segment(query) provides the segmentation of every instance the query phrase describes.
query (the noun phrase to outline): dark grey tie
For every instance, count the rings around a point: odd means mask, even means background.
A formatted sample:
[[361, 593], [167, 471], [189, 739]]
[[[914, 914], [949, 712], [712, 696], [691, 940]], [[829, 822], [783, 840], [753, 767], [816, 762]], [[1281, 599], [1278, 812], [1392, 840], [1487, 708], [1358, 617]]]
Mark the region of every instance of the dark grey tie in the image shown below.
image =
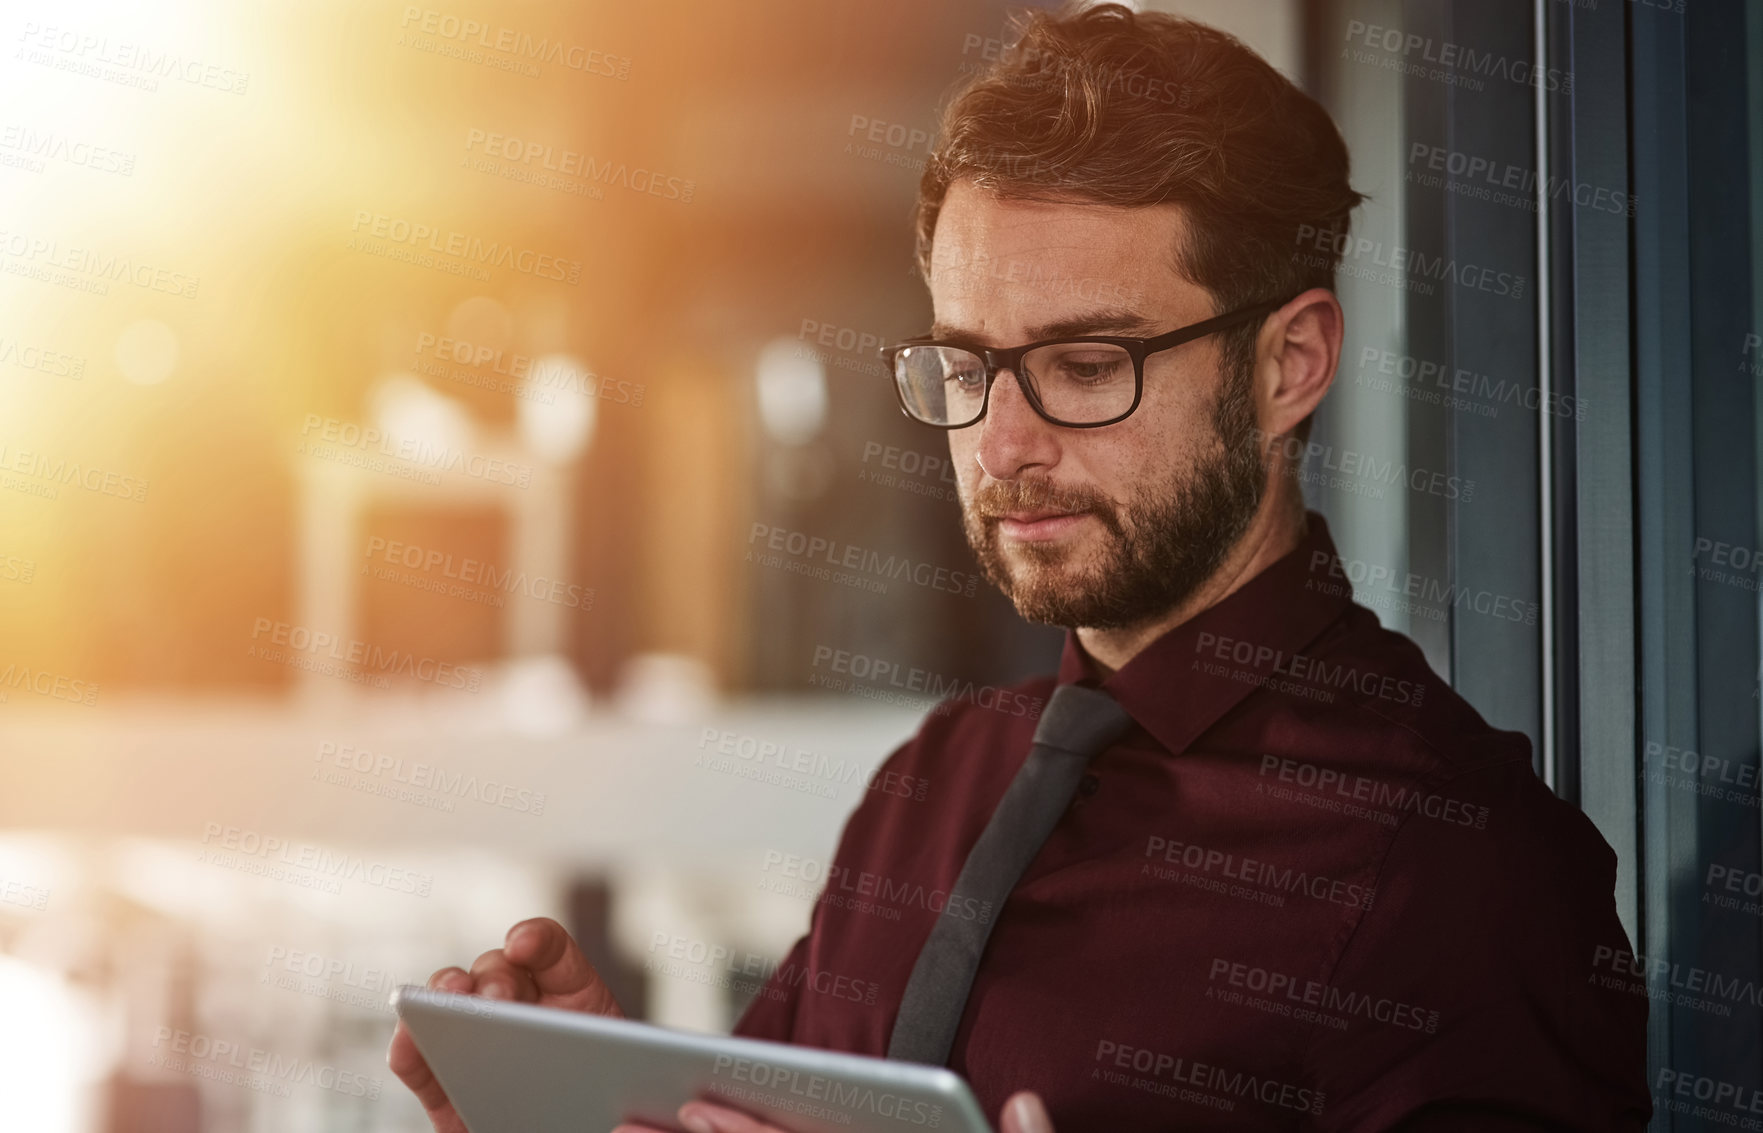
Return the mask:
[[913, 967], [890, 1039], [888, 1059], [944, 1066], [991, 928], [1008, 895], [1065, 810], [1089, 760], [1132, 728], [1132, 717], [1106, 692], [1090, 687], [1067, 683], [1055, 688], [1039, 719], [1030, 752], [968, 855], [947, 901]]

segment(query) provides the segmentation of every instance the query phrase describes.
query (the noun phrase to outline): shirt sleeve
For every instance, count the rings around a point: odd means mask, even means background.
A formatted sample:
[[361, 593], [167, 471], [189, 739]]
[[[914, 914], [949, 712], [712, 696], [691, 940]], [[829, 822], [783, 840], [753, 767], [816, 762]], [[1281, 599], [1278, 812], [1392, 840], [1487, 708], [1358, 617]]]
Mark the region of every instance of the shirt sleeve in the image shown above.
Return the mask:
[[811, 932], [798, 938], [783, 962], [755, 995], [735, 1024], [731, 1033], [737, 1036], [781, 1042], [791, 1042], [802, 982], [784, 980], [779, 973], [796, 971], [807, 962]]
[[1316, 1133], [1451, 1133], [1458, 1130], [1643, 1131], [1653, 1108], [1646, 1086], [1646, 997], [1604, 988], [1595, 978], [1594, 955], [1599, 948], [1629, 949], [1613, 900], [1616, 857], [1586, 816], [1548, 791], [1523, 762], [1475, 770], [1435, 789], [1444, 806], [1409, 812], [1395, 834], [1378, 880], [1374, 902], [1351, 935], [1328, 982], [1328, 994], [1366, 1004], [1372, 1019], [1355, 1018], [1349, 1029], [1314, 1035], [1306, 1067], [1324, 1093], [1322, 1112], [1308, 1127]]

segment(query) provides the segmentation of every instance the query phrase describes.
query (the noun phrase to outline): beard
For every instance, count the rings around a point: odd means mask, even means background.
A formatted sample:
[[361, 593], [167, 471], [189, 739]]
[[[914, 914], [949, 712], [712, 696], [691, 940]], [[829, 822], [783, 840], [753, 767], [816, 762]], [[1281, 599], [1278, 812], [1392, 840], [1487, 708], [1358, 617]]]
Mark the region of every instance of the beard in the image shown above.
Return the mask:
[[[1141, 481], [1123, 508], [1092, 488], [1058, 488], [1043, 480], [996, 481], [979, 488], [972, 499], [963, 499], [963, 531], [985, 577], [1008, 597], [1025, 620], [1070, 628], [1118, 629], [1131, 627], [1169, 612], [1212, 577], [1257, 512], [1265, 489], [1265, 473], [1246, 369], [1222, 391], [1214, 410], [1212, 442], [1198, 464], [1158, 482]], [[1061, 541], [1015, 543], [1007, 556], [1001, 544], [997, 518], [1006, 513], [1041, 509], [1090, 513], [1104, 527], [1102, 551], [1091, 563], [1082, 562], [1086, 550]]]

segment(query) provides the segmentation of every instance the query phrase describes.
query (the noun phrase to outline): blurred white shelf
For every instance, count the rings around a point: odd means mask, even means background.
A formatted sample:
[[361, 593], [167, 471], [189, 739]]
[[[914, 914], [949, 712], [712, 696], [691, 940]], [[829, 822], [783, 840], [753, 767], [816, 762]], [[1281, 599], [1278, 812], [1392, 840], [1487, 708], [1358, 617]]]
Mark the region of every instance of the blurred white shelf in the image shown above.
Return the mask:
[[[496, 717], [466, 697], [407, 699], [382, 694], [319, 706], [283, 700], [110, 698], [93, 707], [13, 701], [0, 708], [0, 760], [7, 786], [0, 794], [0, 827], [80, 835], [159, 838], [198, 844], [211, 823], [336, 846], [453, 850], [469, 847], [579, 867], [632, 866], [692, 870], [726, 864], [730, 855], [771, 848], [828, 853], [847, 814], [863, 795], [869, 772], [915, 731], [926, 709], [831, 694], [759, 697], [721, 702], [693, 721], [664, 724], [627, 719], [597, 704], [580, 725], [552, 738], [534, 738], [484, 723]], [[337, 754], [371, 752], [373, 771], [337, 766]], [[414, 790], [421, 800], [394, 798], [385, 792]], [[718, 754], [726, 733], [738, 754]], [[783, 751], [757, 758], [766, 743]]]

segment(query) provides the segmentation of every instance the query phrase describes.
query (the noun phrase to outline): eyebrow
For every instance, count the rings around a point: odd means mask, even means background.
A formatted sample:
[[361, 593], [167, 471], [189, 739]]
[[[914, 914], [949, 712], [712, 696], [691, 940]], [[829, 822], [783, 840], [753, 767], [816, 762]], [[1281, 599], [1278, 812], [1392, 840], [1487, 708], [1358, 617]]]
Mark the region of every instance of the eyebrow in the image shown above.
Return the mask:
[[[1026, 328], [1029, 343], [1057, 338], [1112, 334], [1133, 335], [1147, 333], [1158, 324], [1146, 316], [1134, 311], [1110, 308], [1095, 310]], [[980, 335], [946, 323], [933, 322], [928, 338], [980, 343]]]

